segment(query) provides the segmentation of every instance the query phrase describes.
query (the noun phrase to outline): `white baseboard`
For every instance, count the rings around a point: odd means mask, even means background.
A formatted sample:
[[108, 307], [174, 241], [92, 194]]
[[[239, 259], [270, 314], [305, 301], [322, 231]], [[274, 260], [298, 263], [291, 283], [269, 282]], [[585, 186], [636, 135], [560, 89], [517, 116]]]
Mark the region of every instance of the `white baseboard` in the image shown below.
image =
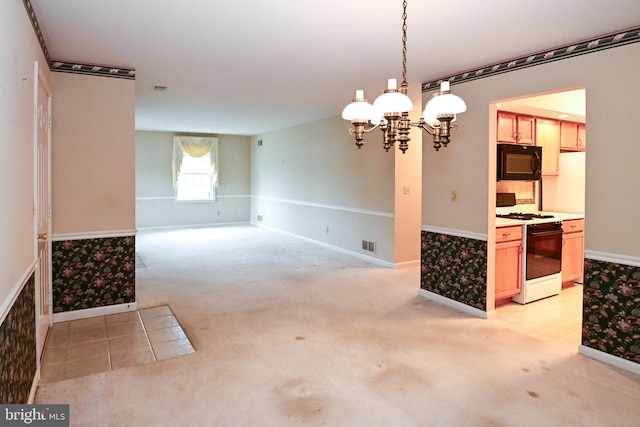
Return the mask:
[[405, 262], [397, 263], [394, 264], [394, 268], [398, 269], [399, 268], [404, 268], [417, 267], [421, 265], [421, 264], [420, 260], [415, 260], [413, 261], [409, 261]]
[[484, 311], [478, 309], [456, 301], [450, 299], [429, 291], [422, 289], [419, 290], [419, 295], [450, 307], [464, 312], [480, 318], [487, 319], [488, 317], [488, 313]]
[[38, 367], [34, 376], [28, 399], [28, 404], [32, 404], [35, 402], [35, 398], [37, 390], [41, 376], [41, 371], [40, 367]]
[[220, 222], [216, 223], [194, 224], [178, 225], [156, 226], [142, 227], [138, 227], [137, 230], [161, 230], [180, 229], [203, 228], [218, 227], [231, 226], [250, 225], [249, 221], [244, 222]]
[[[356, 257], [388, 268], [395, 268], [396, 264], [376, 258], [365, 255], [336, 246], [332, 245], [297, 234], [289, 232], [276, 228], [269, 227], [257, 222], [252, 221], [251, 224], [258, 227], [275, 232], [287, 235], [308, 241], [314, 243], [331, 250]], [[420, 261], [415, 261], [416, 265], [418, 265]]]
[[583, 355], [591, 358], [608, 364], [613, 366], [635, 374], [640, 376], [640, 364], [600, 351], [580, 344], [579, 349], [579, 353]]
[[58, 313], [54, 313], [54, 323], [81, 319], [126, 312], [137, 310], [137, 301], [132, 303], [122, 304], [80, 310]]

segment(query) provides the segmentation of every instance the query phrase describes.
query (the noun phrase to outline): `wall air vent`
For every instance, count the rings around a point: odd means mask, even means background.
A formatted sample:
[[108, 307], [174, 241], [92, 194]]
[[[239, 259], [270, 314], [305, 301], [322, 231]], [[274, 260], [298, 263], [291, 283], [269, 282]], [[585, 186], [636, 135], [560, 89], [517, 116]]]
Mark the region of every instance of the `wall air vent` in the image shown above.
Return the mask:
[[167, 88], [167, 86], [155, 85], [151, 87], [153, 88], [152, 89], [156, 91], [165, 91]]
[[376, 242], [362, 240], [362, 249], [365, 251], [376, 253]]

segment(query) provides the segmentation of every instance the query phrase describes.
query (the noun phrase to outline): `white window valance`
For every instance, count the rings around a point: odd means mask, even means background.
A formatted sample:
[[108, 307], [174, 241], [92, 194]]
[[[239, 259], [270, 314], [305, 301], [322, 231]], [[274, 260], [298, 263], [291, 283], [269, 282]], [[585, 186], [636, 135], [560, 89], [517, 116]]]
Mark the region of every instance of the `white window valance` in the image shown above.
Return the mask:
[[213, 176], [213, 182], [215, 186], [218, 182], [217, 164], [218, 160], [218, 137], [212, 137], [182, 136], [178, 135], [173, 137], [173, 182], [174, 188], [177, 184], [182, 164], [182, 160], [185, 154], [195, 158], [199, 158], [208, 155], [210, 160], [211, 172]]

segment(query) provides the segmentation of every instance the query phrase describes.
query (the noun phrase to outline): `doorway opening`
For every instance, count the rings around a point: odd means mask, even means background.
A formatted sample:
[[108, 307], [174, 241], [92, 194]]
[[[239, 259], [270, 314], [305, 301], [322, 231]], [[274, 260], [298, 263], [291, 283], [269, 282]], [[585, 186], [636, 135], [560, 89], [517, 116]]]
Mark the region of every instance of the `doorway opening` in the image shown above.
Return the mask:
[[[494, 212], [489, 212], [490, 216], [518, 213], [534, 214], [554, 217], [543, 221], [562, 222], [562, 270], [556, 286], [549, 294], [523, 304], [521, 296], [536, 285], [534, 281], [528, 281], [526, 274], [527, 254], [527, 230], [532, 230], [525, 220], [509, 223], [509, 220], [496, 222], [496, 230], [502, 230], [506, 223], [512, 226], [518, 223], [522, 230], [520, 242], [496, 242], [496, 289], [495, 295], [496, 320], [511, 329], [544, 340], [568, 345], [575, 348], [581, 344], [582, 326], [582, 288], [584, 257], [584, 236], [586, 145], [586, 97], [584, 88], [575, 88], [539, 95], [532, 95], [496, 102], [497, 140], [489, 143], [542, 146], [542, 178], [538, 181], [496, 181], [496, 194], [508, 194], [507, 199], [515, 202], [497, 206]], [[505, 270], [512, 275], [517, 274], [518, 289], [505, 292], [503, 282]], [[505, 269], [506, 264], [512, 262], [511, 266]]]

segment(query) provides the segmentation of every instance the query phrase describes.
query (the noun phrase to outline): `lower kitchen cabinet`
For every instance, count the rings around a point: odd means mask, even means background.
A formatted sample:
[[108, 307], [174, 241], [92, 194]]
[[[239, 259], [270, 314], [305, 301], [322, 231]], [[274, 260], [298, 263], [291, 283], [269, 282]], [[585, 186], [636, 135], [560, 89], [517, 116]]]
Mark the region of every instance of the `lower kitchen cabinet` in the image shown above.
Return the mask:
[[582, 280], [584, 272], [584, 219], [577, 219], [575, 220], [567, 220], [563, 221], [563, 235], [562, 264], [562, 278], [563, 286], [569, 286], [574, 284], [574, 282]]
[[499, 300], [512, 297], [520, 293], [521, 289], [522, 241], [522, 226], [512, 226], [496, 228], [495, 280], [495, 299]]

